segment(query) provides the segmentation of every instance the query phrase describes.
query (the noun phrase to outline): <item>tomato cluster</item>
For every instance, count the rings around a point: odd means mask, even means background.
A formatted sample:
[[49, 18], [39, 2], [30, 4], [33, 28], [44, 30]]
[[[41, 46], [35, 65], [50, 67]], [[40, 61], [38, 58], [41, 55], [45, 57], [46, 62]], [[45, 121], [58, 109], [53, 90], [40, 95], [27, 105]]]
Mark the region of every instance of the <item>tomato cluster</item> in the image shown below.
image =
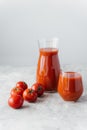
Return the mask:
[[17, 82], [15, 87], [11, 89], [10, 96], [8, 100], [8, 103], [10, 107], [17, 109], [21, 107], [22, 107], [24, 100], [28, 102], [34, 102], [38, 99], [36, 98], [42, 96], [45, 90], [44, 86], [42, 84], [36, 83], [31, 86], [31, 88], [28, 88], [28, 86], [24, 81], [20, 81], [18, 82]]

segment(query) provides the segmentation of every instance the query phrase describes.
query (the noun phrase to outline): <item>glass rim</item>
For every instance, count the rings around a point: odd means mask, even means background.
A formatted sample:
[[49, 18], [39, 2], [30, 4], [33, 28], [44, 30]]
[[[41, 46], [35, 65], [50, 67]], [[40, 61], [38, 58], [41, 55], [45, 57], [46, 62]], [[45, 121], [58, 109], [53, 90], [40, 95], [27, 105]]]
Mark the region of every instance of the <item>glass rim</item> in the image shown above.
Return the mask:
[[82, 77], [82, 76], [79, 72], [73, 71], [66, 71], [68, 70], [64, 71], [62, 70], [61, 69], [60, 74], [66, 77], [70, 77], [68, 76], [72, 75], [72, 79], [74, 77]]

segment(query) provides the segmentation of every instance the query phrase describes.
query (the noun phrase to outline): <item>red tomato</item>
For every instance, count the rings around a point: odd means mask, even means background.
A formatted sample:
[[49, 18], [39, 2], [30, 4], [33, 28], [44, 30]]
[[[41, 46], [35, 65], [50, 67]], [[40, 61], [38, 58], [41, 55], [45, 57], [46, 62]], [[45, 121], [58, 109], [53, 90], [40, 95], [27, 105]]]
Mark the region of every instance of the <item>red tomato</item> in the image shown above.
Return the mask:
[[28, 101], [29, 102], [35, 102], [37, 99], [37, 93], [33, 90], [30, 88], [27, 89], [23, 92], [23, 96], [24, 100]]
[[10, 98], [8, 100], [8, 105], [13, 108], [17, 109], [21, 107], [23, 105], [23, 101], [24, 101], [22, 96], [18, 95], [14, 95], [10, 96]]
[[45, 89], [43, 85], [39, 83], [36, 83], [32, 85], [32, 89], [37, 93], [38, 97], [42, 96], [45, 90]]
[[28, 88], [28, 86], [24, 81], [20, 81], [16, 83], [16, 87], [18, 87], [24, 89], [24, 90]]
[[23, 91], [25, 91], [21, 88], [15, 87], [12, 89], [10, 94], [13, 95], [21, 95], [22, 96], [23, 95]]

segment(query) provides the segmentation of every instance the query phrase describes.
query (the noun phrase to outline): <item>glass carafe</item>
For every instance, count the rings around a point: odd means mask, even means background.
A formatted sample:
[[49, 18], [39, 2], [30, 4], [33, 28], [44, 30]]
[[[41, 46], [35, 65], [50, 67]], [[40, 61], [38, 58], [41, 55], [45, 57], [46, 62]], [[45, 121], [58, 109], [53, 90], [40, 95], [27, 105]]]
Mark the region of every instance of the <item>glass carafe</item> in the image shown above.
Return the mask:
[[45, 88], [45, 91], [49, 92], [53, 92], [57, 91], [57, 86], [59, 78], [60, 70], [60, 66], [58, 54], [59, 53], [58, 44], [58, 39], [56, 38], [48, 40], [42, 40], [38, 41], [39, 49], [39, 56], [36, 75], [36, 80], [37, 82], [42, 84]]

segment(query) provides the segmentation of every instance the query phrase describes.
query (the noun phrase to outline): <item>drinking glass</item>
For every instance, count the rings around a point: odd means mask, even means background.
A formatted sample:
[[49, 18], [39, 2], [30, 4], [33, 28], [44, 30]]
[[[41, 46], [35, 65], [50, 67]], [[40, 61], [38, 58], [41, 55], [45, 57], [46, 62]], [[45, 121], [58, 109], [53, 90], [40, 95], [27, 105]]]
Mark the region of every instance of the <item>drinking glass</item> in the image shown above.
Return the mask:
[[67, 101], [77, 101], [79, 99], [83, 92], [83, 88], [82, 77], [80, 73], [67, 71], [68, 72], [62, 72], [62, 70], [59, 77], [58, 90], [57, 88], [58, 92], [63, 99]]

